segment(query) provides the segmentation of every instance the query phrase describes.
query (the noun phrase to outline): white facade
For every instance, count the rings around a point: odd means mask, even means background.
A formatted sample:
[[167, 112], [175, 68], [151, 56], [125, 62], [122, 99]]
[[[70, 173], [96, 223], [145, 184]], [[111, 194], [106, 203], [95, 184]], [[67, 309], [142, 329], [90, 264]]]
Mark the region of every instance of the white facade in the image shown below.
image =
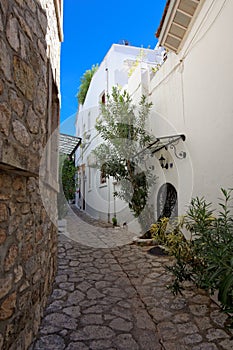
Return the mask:
[[[232, 158], [233, 142], [233, 71], [232, 67], [233, 49], [233, 42], [230, 37], [233, 32], [232, 14], [233, 10], [233, 2], [229, 0], [201, 0], [195, 10], [190, 16], [190, 23], [179, 42], [176, 49], [172, 50], [167, 46], [169, 50], [166, 60], [155, 74], [151, 70], [151, 62], [142, 62], [135, 64], [131, 71], [129, 62], [140, 57], [140, 49], [115, 45], [111, 48], [94, 77], [87, 95], [85, 103], [78, 113], [77, 136], [85, 137], [85, 131], [91, 130], [90, 147], [79, 159], [79, 163], [85, 171], [85, 179], [81, 185], [81, 193], [85, 182], [86, 210], [92, 215], [106, 220], [109, 210], [112, 218], [115, 204], [117, 208], [122, 204], [112, 202], [112, 193], [113, 185], [99, 184], [95, 169], [88, 169], [88, 152], [101, 140], [93, 139], [95, 119], [98, 114], [98, 106], [102, 92], [111, 91], [112, 86], [117, 84], [126, 87], [136, 103], [142, 94], [147, 94], [153, 106], [148, 125], [148, 130], [158, 138], [166, 136], [184, 134], [186, 138], [155, 153], [151, 162], [158, 176], [156, 185], [150, 199], [157, 211], [157, 218], [161, 213], [161, 205], [166, 205], [166, 193], [160, 189], [165, 185], [172, 187], [173, 195], [177, 196], [176, 207], [176, 214], [183, 216], [192, 197], [203, 196], [216, 207], [220, 196], [220, 188], [232, 188], [233, 178], [233, 162]], [[187, 6], [181, 12], [189, 11], [191, 0], [172, 0], [161, 28], [162, 42], [173, 42], [166, 39], [170, 35], [171, 29], [165, 26], [171, 25], [176, 18], [180, 6]], [[161, 168], [159, 161], [162, 155], [169, 168]], [[138, 230], [131, 216], [132, 229]], [[82, 208], [81, 198], [76, 203]], [[153, 56], [157, 51], [148, 50]], [[93, 172], [90, 181], [89, 172]], [[159, 52], [159, 60], [161, 60], [161, 52]], [[128, 213], [126, 204], [124, 210]]]
[[216, 207], [220, 196], [220, 188], [232, 188], [233, 178], [233, 101], [232, 97], [233, 85], [233, 71], [232, 67], [233, 49], [233, 42], [230, 38], [233, 31], [232, 15], [233, 11], [233, 2], [229, 0], [206, 0], [201, 2], [200, 9], [187, 34], [178, 53], [169, 52], [167, 60], [152, 80], [150, 86], [150, 97], [153, 104], [155, 119], [151, 119], [150, 124], [152, 132], [159, 136], [177, 133], [182, 133], [186, 135], [186, 140], [183, 145], [179, 145], [180, 149], [185, 149], [187, 155], [185, 159], [179, 160], [175, 157], [173, 151], [169, 150], [170, 157], [172, 156], [176, 164], [172, 169], [164, 170], [164, 180], [161, 176], [158, 187], [164, 182], [169, 182], [174, 185], [178, 193], [178, 215], [184, 214], [191, 197], [203, 196]]
[[[140, 96], [143, 94], [148, 94], [149, 88], [150, 76], [152, 69], [162, 62], [162, 49], [155, 50], [143, 49], [135, 47], [113, 44], [101, 64], [98, 70], [93, 77], [83, 106], [80, 106], [77, 116], [76, 127], [76, 135], [82, 138], [82, 148], [78, 150], [76, 158], [79, 169], [79, 179], [80, 183], [76, 199], [76, 203], [81, 209], [85, 210], [94, 217], [110, 221], [112, 217], [116, 214], [119, 223], [133, 221], [133, 217], [129, 212], [127, 204], [117, 199], [112, 198], [116, 186], [110, 179], [105, 182], [101, 181], [101, 172], [92, 166], [93, 161], [90, 154], [93, 149], [103, 141], [97, 136], [95, 128], [96, 119], [99, 115], [99, 106], [104, 94], [111, 93], [113, 86], [117, 86], [127, 89], [130, 85], [135, 96]], [[136, 92], [132, 89], [136, 86]]]

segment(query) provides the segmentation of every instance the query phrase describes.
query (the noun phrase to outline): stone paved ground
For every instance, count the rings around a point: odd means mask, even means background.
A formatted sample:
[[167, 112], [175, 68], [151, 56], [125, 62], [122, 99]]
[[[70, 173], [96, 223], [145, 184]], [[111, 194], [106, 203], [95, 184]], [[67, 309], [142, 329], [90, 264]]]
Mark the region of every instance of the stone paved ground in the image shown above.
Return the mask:
[[[143, 248], [133, 245], [114, 246], [115, 238], [111, 241], [110, 248], [102, 248], [102, 243], [105, 247], [107, 236], [118, 234], [120, 242], [124, 243], [123, 235], [127, 232], [120, 230], [115, 232], [110, 228], [91, 226], [76, 216], [76, 230], [73, 218], [71, 214], [68, 218], [68, 226], [69, 236], [59, 235], [59, 266], [53, 292], [49, 300], [38, 336], [30, 350], [111, 350], [115, 349], [124, 350], [183, 350], [187, 349], [198, 350], [233, 349], [232, 333], [223, 328], [226, 316], [220, 313], [218, 306], [202, 291], [190, 287], [184, 292], [184, 296], [173, 296], [165, 286], [170, 282], [171, 278], [165, 269], [165, 264], [171, 264], [171, 258], [163, 256], [152, 256], [147, 253], [148, 248]], [[87, 239], [93, 239], [92, 246], [83, 245], [85, 234]], [[94, 233], [103, 237], [99, 241], [92, 238]]]

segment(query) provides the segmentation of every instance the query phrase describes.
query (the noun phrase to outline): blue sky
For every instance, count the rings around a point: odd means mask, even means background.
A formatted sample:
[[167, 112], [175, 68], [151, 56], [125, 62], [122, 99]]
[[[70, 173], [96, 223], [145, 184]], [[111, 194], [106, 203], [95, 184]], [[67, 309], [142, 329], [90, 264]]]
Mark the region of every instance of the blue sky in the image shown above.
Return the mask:
[[120, 43], [123, 39], [127, 40], [134, 46], [154, 48], [157, 41], [154, 34], [159, 25], [165, 5], [166, 0], [149, 0], [141, 1], [117, 0], [119, 1], [103, 0], [100, 2], [96, 0], [64, 0], [64, 42], [62, 43], [61, 62], [61, 92], [62, 96], [61, 119], [61, 132], [74, 134], [74, 114], [76, 113], [78, 105], [76, 96], [80, 82], [80, 78], [87, 69], [90, 69], [93, 64], [100, 63], [113, 43]]

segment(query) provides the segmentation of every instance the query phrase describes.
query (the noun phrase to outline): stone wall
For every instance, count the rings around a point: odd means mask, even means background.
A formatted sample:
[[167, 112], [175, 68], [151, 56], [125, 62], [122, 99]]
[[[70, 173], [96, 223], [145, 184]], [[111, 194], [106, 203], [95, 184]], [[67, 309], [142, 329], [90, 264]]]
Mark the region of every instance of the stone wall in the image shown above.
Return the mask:
[[[52, 283], [56, 270], [57, 230], [43, 207], [39, 184], [39, 168], [41, 156], [52, 132], [57, 126], [59, 119], [59, 77], [60, 39], [57, 27], [58, 20], [53, 1], [35, 0], [0, 0], [0, 7], [0, 350], [16, 350], [27, 349], [38, 329], [45, 304], [52, 287]], [[47, 148], [47, 158], [46, 179], [48, 183], [44, 184], [47, 195], [55, 206], [57, 192], [56, 161], [53, 146]], [[51, 163], [50, 150], [55, 161]], [[54, 216], [56, 216], [56, 207], [54, 207]]]
[[0, 262], [1, 266], [0, 275], [0, 348], [5, 350], [8, 349], [27, 349], [37, 331], [46, 301], [51, 288], [56, 267], [56, 243], [57, 231], [47, 216], [45, 210], [41, 204], [40, 195], [38, 187], [38, 180], [33, 177], [28, 177], [10, 174], [0, 171], [0, 184], [1, 188], [0, 203]]

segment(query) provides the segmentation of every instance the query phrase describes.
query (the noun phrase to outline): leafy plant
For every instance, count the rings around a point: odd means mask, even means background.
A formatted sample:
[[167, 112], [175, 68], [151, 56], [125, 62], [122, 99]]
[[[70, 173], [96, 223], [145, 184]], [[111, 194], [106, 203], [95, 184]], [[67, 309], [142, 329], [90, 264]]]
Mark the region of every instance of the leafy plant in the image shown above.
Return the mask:
[[128, 74], [129, 77], [132, 76], [132, 75], [138, 66], [140, 62], [144, 61], [142, 60], [146, 58], [146, 54], [143, 48], [141, 48], [139, 53], [136, 58], [136, 59], [132, 65], [132, 66], [129, 71]]
[[148, 199], [150, 187], [155, 183], [155, 177], [149, 170], [145, 171], [145, 168], [142, 151], [152, 139], [145, 129], [145, 122], [151, 110], [152, 104], [147, 102], [146, 97], [142, 96], [138, 107], [134, 105], [129, 95], [126, 91], [121, 92], [119, 88], [114, 87], [111, 96], [107, 95], [107, 103], [101, 105], [101, 117], [97, 119], [96, 128], [104, 142], [94, 150], [98, 166], [107, 178], [111, 176], [115, 178], [118, 182], [120, 189], [113, 194], [127, 202], [131, 211], [133, 212], [135, 217], [139, 218], [140, 223], [143, 228], [150, 222], [153, 215], [148, 204]]
[[189, 242], [185, 238], [182, 232], [182, 230], [185, 221], [185, 217], [180, 217], [171, 219], [164, 217], [157, 222], [151, 225], [150, 232], [151, 236], [158, 245], [162, 245], [164, 250], [170, 255], [181, 256], [188, 261], [190, 255]]
[[59, 158], [59, 187], [60, 187], [57, 200], [58, 208], [58, 218], [61, 219], [67, 214], [68, 206], [67, 201], [70, 200], [74, 199], [74, 197], [76, 189], [77, 180], [76, 175], [76, 168], [72, 159], [70, 159], [67, 155], [61, 154]]
[[162, 64], [155, 64], [157, 65], [151, 68], [151, 69], [153, 73], [155, 73], [160, 69], [161, 65]]
[[183, 287], [182, 283], [187, 280], [192, 281], [199, 287], [203, 288], [211, 293], [218, 290], [218, 298], [222, 306], [223, 310], [233, 312], [233, 219], [230, 208], [231, 206], [231, 190], [227, 190], [221, 189], [222, 194], [222, 198], [219, 204], [220, 209], [216, 218], [213, 214], [215, 212], [211, 208], [211, 204], [206, 202], [204, 198], [196, 198], [192, 200], [190, 207], [185, 218], [185, 227], [191, 232], [191, 240], [181, 243], [185, 248], [185, 255], [180, 248], [180, 243], [173, 253], [176, 259], [175, 265], [171, 267], [167, 267], [175, 276], [174, 282], [170, 287], [174, 293], [181, 292]]
[[117, 221], [116, 217], [112, 217], [112, 222], [114, 227], [117, 226]]
[[75, 178], [77, 169], [74, 164], [74, 161], [68, 157], [66, 157], [63, 164], [62, 170], [62, 174], [61, 179], [62, 177], [62, 183], [64, 194], [67, 200], [71, 200], [75, 198], [74, 197], [76, 190], [76, 185], [77, 179]]
[[87, 93], [92, 79], [94, 75], [98, 68], [98, 64], [94, 65], [93, 65], [91, 69], [87, 70], [86, 71], [81, 78], [81, 83], [79, 87], [79, 90], [77, 95], [79, 104], [82, 105], [84, 104]]
[[165, 217], [162, 217], [158, 222], [151, 225], [150, 231], [155, 241], [159, 244], [166, 244], [166, 232], [169, 221], [169, 218]]

